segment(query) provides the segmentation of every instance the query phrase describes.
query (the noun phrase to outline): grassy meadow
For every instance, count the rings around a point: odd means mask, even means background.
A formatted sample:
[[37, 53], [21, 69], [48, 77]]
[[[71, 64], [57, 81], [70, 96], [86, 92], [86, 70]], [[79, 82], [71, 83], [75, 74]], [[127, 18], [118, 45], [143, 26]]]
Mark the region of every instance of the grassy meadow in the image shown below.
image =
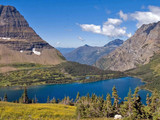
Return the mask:
[[0, 120], [75, 120], [76, 118], [76, 107], [74, 106], [70, 106], [59, 104], [24, 104], [14, 103], [4, 102], [0, 102]]
[[[59, 104], [24, 104], [16, 103], [4, 102], [0, 102], [0, 120], [77, 120], [76, 115], [76, 108], [75, 106], [71, 106]], [[113, 120], [113, 118], [85, 118], [81, 120]]]

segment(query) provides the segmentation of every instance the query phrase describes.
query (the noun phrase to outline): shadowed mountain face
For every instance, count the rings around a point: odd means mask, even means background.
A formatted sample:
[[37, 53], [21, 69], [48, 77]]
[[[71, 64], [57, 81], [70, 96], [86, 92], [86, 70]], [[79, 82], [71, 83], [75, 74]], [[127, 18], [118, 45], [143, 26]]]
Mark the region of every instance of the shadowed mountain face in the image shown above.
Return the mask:
[[109, 54], [110, 55], [105, 56], [96, 62], [95, 66], [96, 66], [102, 69], [108, 69], [118, 71], [123, 71], [135, 68], [140, 65], [148, 64], [151, 58], [151, 57], [160, 51], [160, 22], [156, 23], [155, 23], [143, 25], [139, 28], [133, 36], [126, 41], [124, 43], [121, 47], [118, 48], [114, 51]]
[[0, 64], [22, 63], [26, 62], [30, 63], [49, 64], [53, 64], [51, 65], [58, 64], [64, 61], [63, 58], [63, 57], [59, 51], [58, 51], [46, 42], [39, 37], [34, 30], [30, 27], [28, 23], [21, 14], [17, 11], [15, 7], [10, 6], [6, 6], [0, 5]]
[[123, 40], [117, 39], [115, 40], [114, 40], [105, 45], [106, 46], [100, 47], [94, 47], [87, 45], [85, 45], [76, 49], [73, 51], [67, 54], [64, 54], [65, 58], [70, 61], [73, 61], [78, 62], [84, 64], [92, 65], [93, 64], [100, 58], [105, 55], [109, 54], [110, 52], [114, 50], [122, 44], [123, 44]]

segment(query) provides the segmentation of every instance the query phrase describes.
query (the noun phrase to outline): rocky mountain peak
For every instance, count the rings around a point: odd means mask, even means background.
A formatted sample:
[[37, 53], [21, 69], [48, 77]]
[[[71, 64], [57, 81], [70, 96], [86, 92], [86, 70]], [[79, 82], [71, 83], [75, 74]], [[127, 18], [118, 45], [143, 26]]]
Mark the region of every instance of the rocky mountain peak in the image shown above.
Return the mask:
[[153, 55], [158, 52], [160, 51], [160, 22], [158, 22], [156, 23], [146, 24], [141, 26], [131, 38], [124, 42], [124, 44], [108, 55], [104, 57], [97, 61], [95, 65], [100, 68], [105, 69], [107, 69], [119, 71], [123, 71], [135, 68], [140, 65], [143, 65], [148, 63]]
[[58, 51], [50, 45], [40, 37], [36, 33], [29, 25], [27, 21], [25, 19], [15, 7], [11, 6], [6, 6], [0, 5], [0, 52], [0, 63], [6, 64], [14, 62], [17, 63], [22, 62], [20, 63], [27, 62], [37, 63], [44, 64], [57, 64], [61, 62], [63, 57], [59, 51]]
[[27, 21], [25, 19], [19, 12], [15, 7], [11, 6], [6, 6], [0, 5], [0, 37], [12, 38], [23, 39], [34, 41], [41, 41], [41, 42], [43, 41], [35, 32], [30, 26], [29, 28], [29, 25]]
[[111, 46], [116, 45], [114, 46], [119, 46], [123, 44], [123, 40], [119, 39], [114, 39], [116, 40], [111, 41], [105, 45], [104, 46], [104, 47]]

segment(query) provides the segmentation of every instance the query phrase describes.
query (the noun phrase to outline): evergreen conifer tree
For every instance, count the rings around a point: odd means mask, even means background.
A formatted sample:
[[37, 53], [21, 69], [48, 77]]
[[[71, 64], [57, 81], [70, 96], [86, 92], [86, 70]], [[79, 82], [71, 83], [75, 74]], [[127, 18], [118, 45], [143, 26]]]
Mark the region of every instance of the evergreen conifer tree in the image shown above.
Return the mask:
[[106, 101], [104, 101], [103, 109], [103, 113], [105, 117], [111, 117], [112, 113], [113, 113], [113, 109], [111, 101], [111, 97], [109, 93], [108, 93], [106, 97]]
[[48, 103], [50, 103], [50, 97], [48, 95], [47, 102]]
[[116, 87], [114, 86], [112, 89], [112, 98], [114, 98], [114, 102], [113, 106], [115, 113], [118, 113], [119, 109], [118, 104], [120, 98], [119, 98]]
[[7, 102], [8, 98], [6, 92], [4, 96], [4, 101]]

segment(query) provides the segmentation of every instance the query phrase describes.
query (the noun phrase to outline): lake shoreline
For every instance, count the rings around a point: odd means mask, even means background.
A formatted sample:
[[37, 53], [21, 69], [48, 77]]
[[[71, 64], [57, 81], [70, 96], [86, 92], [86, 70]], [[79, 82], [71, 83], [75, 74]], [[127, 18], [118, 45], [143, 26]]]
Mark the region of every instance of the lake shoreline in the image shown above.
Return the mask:
[[[29, 98], [34, 98], [35, 96], [39, 99], [39, 103], [45, 103], [48, 96], [50, 96], [50, 98], [62, 99], [66, 96], [68, 96], [74, 100], [78, 92], [82, 95], [80, 96], [86, 96], [88, 92], [91, 96], [91, 94], [95, 94], [98, 96], [102, 96], [102, 95], [106, 96], [107, 92], [111, 94], [113, 85], [114, 86], [116, 86], [119, 95], [122, 99], [127, 96], [130, 87], [133, 92], [137, 86], [138, 87], [139, 87], [145, 84], [145, 83], [141, 81], [141, 79], [129, 76], [125, 77], [123, 77], [115, 79], [111, 79], [103, 80], [87, 83], [79, 83], [61, 84], [50, 84], [46, 85], [30, 86], [26, 89], [28, 89]], [[9, 101], [13, 101], [17, 99], [19, 99], [23, 92], [24, 87], [17, 87], [14, 86], [10, 87], [6, 87], [0, 88], [0, 96], [3, 97], [6, 92], [7, 94]], [[140, 95], [142, 96], [143, 100], [144, 101], [145, 101], [146, 95], [148, 92], [151, 96], [151, 92], [147, 90], [143, 89], [140, 90]]]

